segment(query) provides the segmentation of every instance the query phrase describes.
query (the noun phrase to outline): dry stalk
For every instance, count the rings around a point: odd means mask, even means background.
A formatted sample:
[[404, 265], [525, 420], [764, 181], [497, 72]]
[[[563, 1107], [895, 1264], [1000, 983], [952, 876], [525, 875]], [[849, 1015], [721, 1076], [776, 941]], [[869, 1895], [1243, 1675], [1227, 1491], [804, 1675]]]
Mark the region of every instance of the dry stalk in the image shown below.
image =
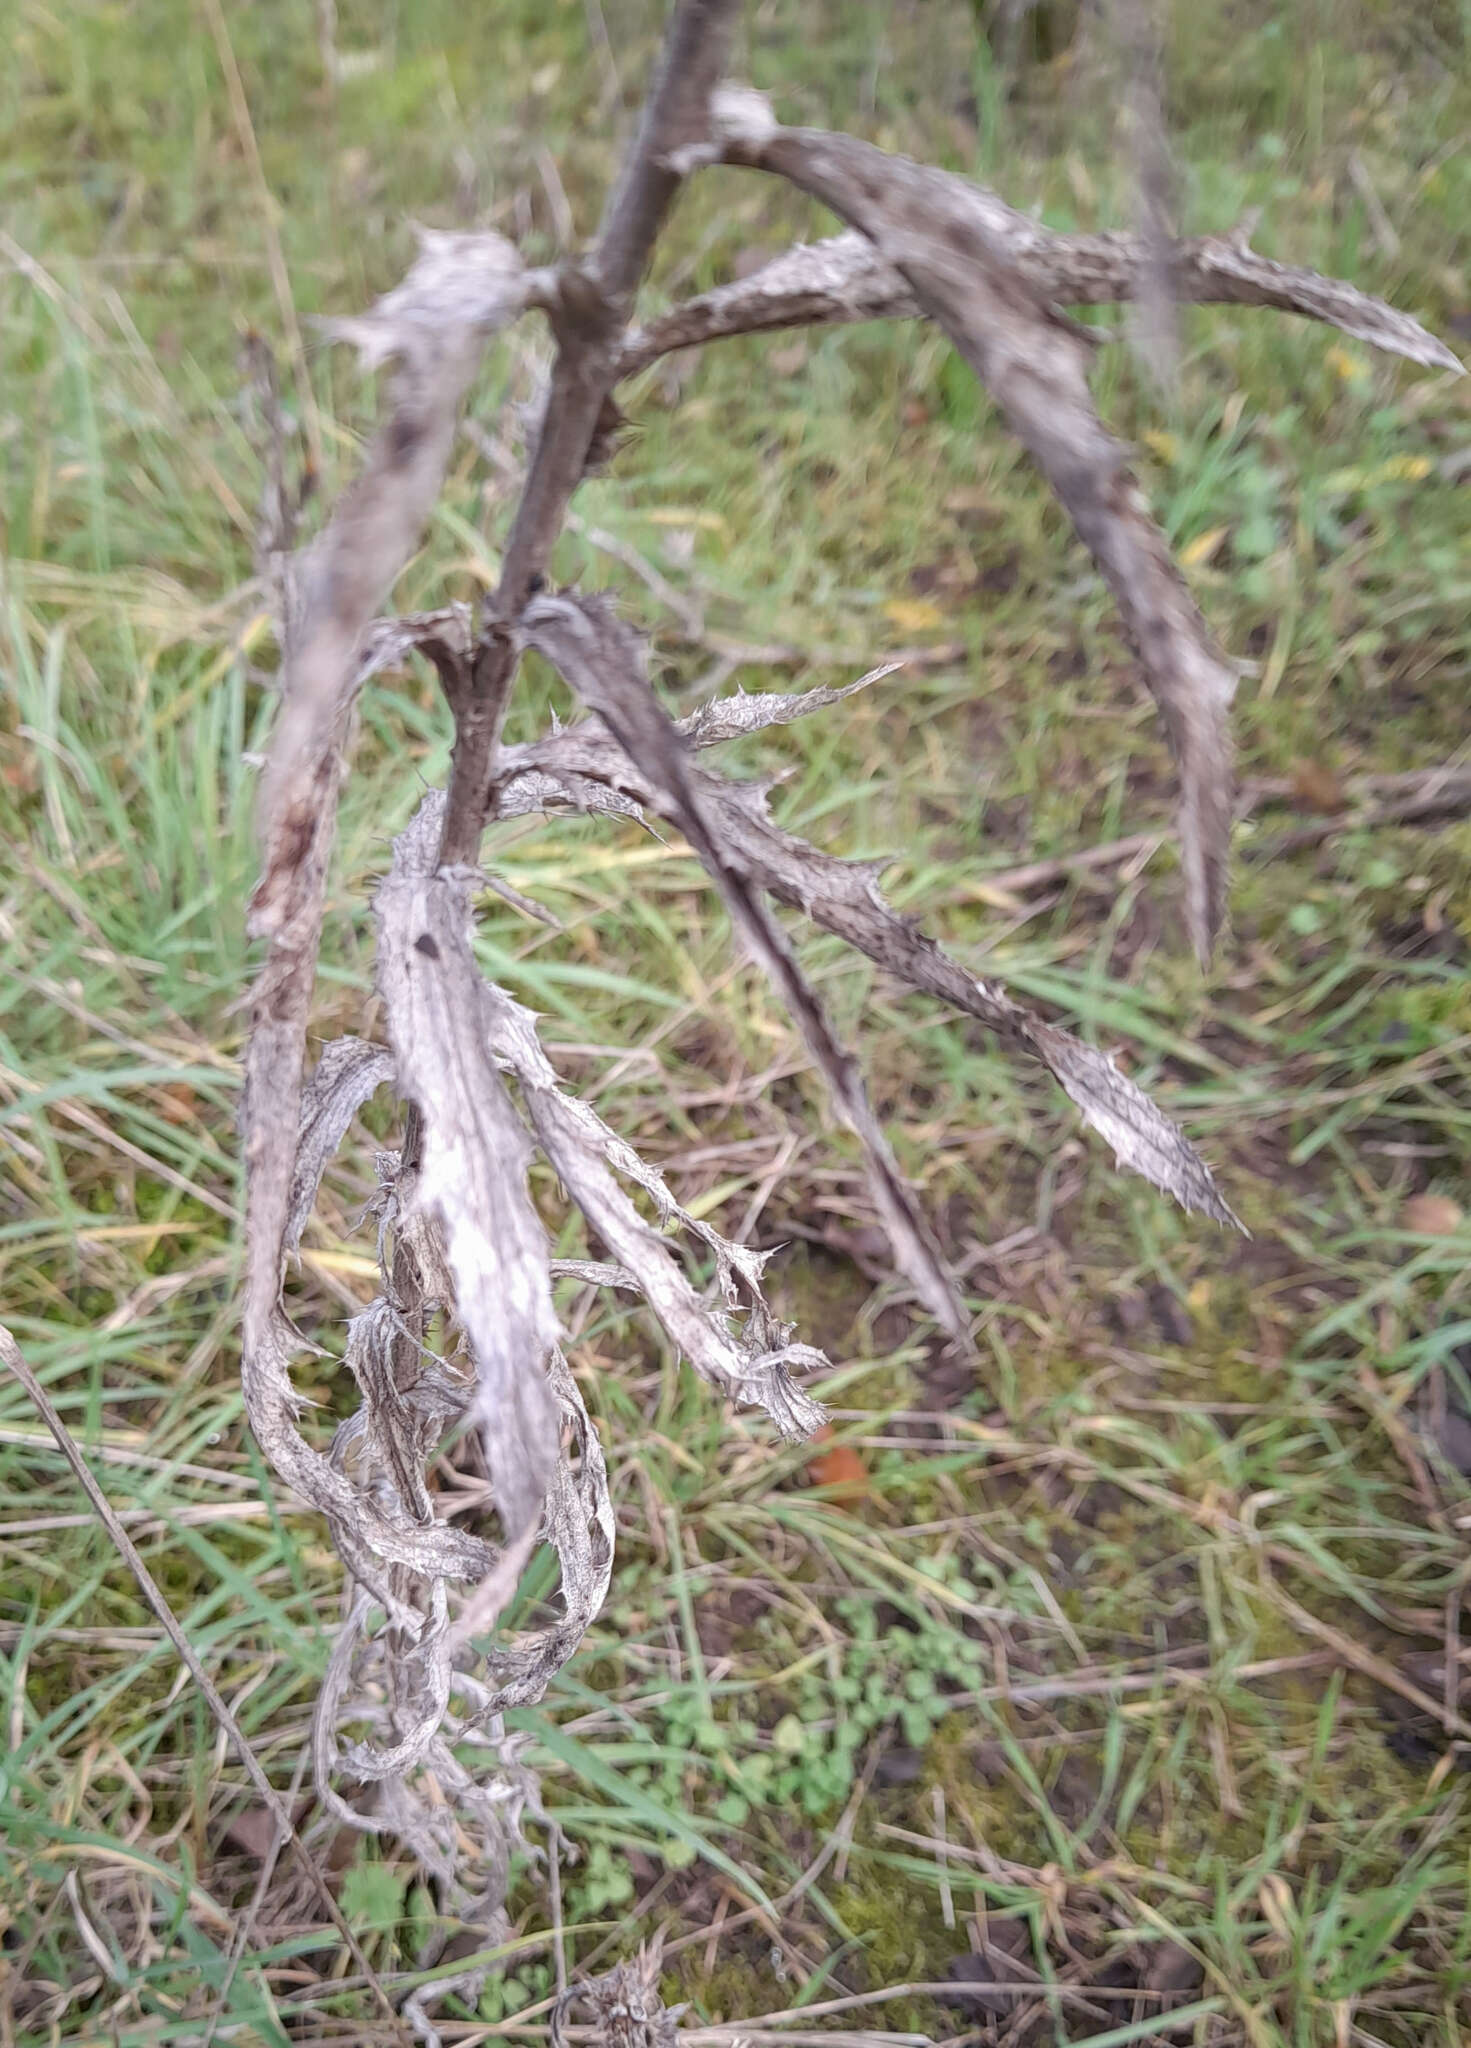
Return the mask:
[[[1236, 1221], [1205, 1165], [1171, 1121], [1104, 1056], [965, 969], [883, 901], [876, 867], [825, 856], [774, 823], [762, 788], [713, 774], [698, 755], [718, 742], [832, 707], [859, 687], [722, 699], [677, 724], [654, 695], [637, 638], [605, 602], [545, 593], [545, 575], [575, 487], [618, 429], [615, 388], [670, 350], [793, 325], [925, 316], [951, 336], [1045, 475], [1112, 589], [1173, 743], [1183, 787], [1180, 828], [1190, 934], [1205, 957], [1224, 916], [1232, 796], [1226, 714], [1235, 682], [1089, 395], [1090, 336], [1058, 306], [1158, 297], [1163, 268], [1171, 299], [1273, 306], [1317, 318], [1424, 364], [1460, 367], [1416, 322], [1347, 285], [1264, 261], [1239, 236], [1191, 242], [1053, 235], [972, 184], [838, 135], [781, 127], [757, 95], [719, 87], [736, 0], [679, 0], [638, 132], [590, 252], [535, 273], [498, 236], [431, 234], [401, 286], [334, 333], [395, 370], [386, 424], [317, 542], [285, 562], [273, 532], [285, 689], [261, 796], [262, 867], [250, 924], [267, 948], [253, 994], [244, 1119], [248, 1253], [242, 1379], [252, 1427], [279, 1476], [326, 1517], [349, 1576], [345, 1613], [318, 1706], [312, 1751], [320, 1799], [337, 1820], [399, 1838], [441, 1884], [444, 1906], [500, 1938], [509, 1850], [540, 1812], [536, 1784], [499, 1717], [542, 1696], [601, 1608], [613, 1562], [613, 1517], [599, 1441], [559, 1345], [552, 1284], [563, 1275], [637, 1294], [695, 1369], [731, 1400], [762, 1407], [783, 1435], [807, 1435], [823, 1413], [799, 1379], [826, 1363], [775, 1318], [763, 1294], [763, 1259], [685, 1212], [662, 1178], [560, 1081], [528, 1011], [478, 970], [472, 912], [486, 821], [542, 811], [661, 819], [680, 830], [793, 1016], [839, 1115], [858, 1136], [898, 1267], [953, 1343], [967, 1341], [967, 1310], [917, 1198], [901, 1177], [852, 1053], [839, 1042], [771, 904], [797, 909], [905, 983], [979, 1021], [1009, 1050], [1046, 1067], [1126, 1168], [1222, 1224]], [[303, 1085], [306, 1036], [336, 812], [361, 685], [413, 649], [439, 673], [456, 724], [452, 775], [401, 834], [375, 902], [386, 1045], [337, 1041]], [[497, 589], [480, 609], [375, 617], [440, 493], [461, 404], [490, 337], [533, 307], [549, 318], [557, 350]], [[407, 1104], [402, 1147], [378, 1155], [379, 1296], [348, 1325], [343, 1361], [362, 1399], [324, 1451], [302, 1435], [289, 1366], [308, 1343], [287, 1318], [281, 1291], [324, 1171], [360, 1107], [383, 1086]], [[630, 330], [636, 292], [681, 178], [716, 160], [763, 169], [826, 201], [851, 230]], [[500, 1531], [495, 1541], [440, 1520], [426, 1474], [448, 1433], [467, 1426], [483, 1437]], [[505, 705], [527, 645], [552, 659], [593, 715], [521, 747], [500, 744]], [[526, 1174], [539, 1153], [609, 1257], [552, 1262]], [[559, 1557], [561, 1613], [508, 1641], [494, 1628], [539, 1540]], [[581, 1992], [639, 2004], [640, 2038], [672, 2039], [647, 1968]], [[714, 1298], [701, 1293], [675, 1246], [714, 1261]], [[422, 2039], [438, 2039], [421, 1998], [404, 2009]], [[274, 530], [290, 500], [273, 470]]]

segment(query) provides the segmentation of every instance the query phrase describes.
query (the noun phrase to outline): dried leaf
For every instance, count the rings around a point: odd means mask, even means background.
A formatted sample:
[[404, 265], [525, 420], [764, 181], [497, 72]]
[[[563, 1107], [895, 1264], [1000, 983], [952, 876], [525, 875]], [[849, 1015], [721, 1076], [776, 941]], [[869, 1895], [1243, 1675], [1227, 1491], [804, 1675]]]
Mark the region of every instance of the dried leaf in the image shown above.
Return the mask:
[[551, 2013], [551, 2048], [568, 2048], [567, 2022], [578, 2006], [586, 2007], [597, 2040], [612, 2048], [678, 2048], [678, 2012], [665, 2008], [659, 1994], [663, 1937], [662, 1931], [647, 1945], [641, 1946], [633, 1960], [617, 1965], [604, 1975], [575, 1983], [557, 2001]]
[[[1119, 1165], [1140, 1174], [1186, 1207], [1241, 1229], [1196, 1150], [1141, 1089], [1103, 1053], [1029, 1011], [993, 980], [980, 980], [889, 907], [876, 885], [882, 864], [845, 862], [823, 853], [778, 827], [768, 814], [760, 786], [735, 784], [692, 766], [707, 814], [715, 819], [725, 848], [755, 884], [843, 939], [915, 989], [934, 995], [981, 1022], [1007, 1045], [1048, 1067], [1088, 1122], [1112, 1145]], [[539, 805], [551, 801], [577, 809], [581, 791], [600, 790], [595, 808], [607, 808], [606, 793], [679, 822], [676, 809], [595, 718], [534, 743], [504, 750], [499, 798], [502, 816], [518, 815], [522, 777], [535, 788]]]
[[[798, 245], [746, 277], [691, 299], [626, 337], [619, 375], [634, 376], [667, 353], [731, 336], [802, 326], [923, 317], [923, 310], [907, 280], [863, 234], [850, 231], [811, 245]], [[1241, 232], [1174, 242], [1168, 284], [1176, 302], [1237, 304], [1283, 311], [1328, 324], [1386, 351], [1427, 367], [1461, 372], [1458, 356], [1413, 318], [1349, 283], [1259, 256]], [[1149, 254], [1141, 238], [1129, 234], [1062, 235], [1010, 207], [982, 186], [972, 186], [1006, 259], [1037, 293], [1057, 306], [1130, 303], [1145, 286]], [[1332, 350], [1348, 367], [1344, 375], [1358, 371], [1341, 350]]]
[[458, 408], [490, 329], [516, 317], [529, 289], [516, 252], [497, 237], [474, 238], [476, 249], [431, 235], [403, 284], [350, 332], [374, 359], [398, 358], [390, 418], [376, 439], [362, 474], [300, 565], [285, 643], [284, 691], [261, 791], [262, 869], [251, 906], [250, 931], [269, 943], [253, 992], [243, 1111], [247, 1268], [241, 1374], [250, 1425], [270, 1462], [295, 1490], [342, 1523], [361, 1513], [360, 1541], [378, 1556], [479, 1574], [487, 1549], [457, 1531], [392, 1529], [300, 1436], [288, 1365], [300, 1341], [279, 1307], [282, 1264], [300, 1196], [294, 1186], [305, 1037], [351, 705], [373, 656], [368, 634], [377, 604], [415, 546], [442, 482]]
[[575, 1381], [560, 1351], [553, 1351], [548, 1376], [577, 1453], [576, 1471], [566, 1450], [558, 1457], [547, 1499], [544, 1537], [554, 1545], [559, 1562], [563, 1615], [559, 1622], [508, 1647], [497, 1647], [488, 1657], [488, 1674], [495, 1688], [490, 1699], [479, 1704], [480, 1714], [540, 1702], [552, 1678], [570, 1661], [602, 1607], [609, 1585], [615, 1545], [615, 1524], [602, 1449]]
[[556, 1456], [556, 1406], [543, 1370], [556, 1338], [545, 1238], [524, 1183], [530, 1146], [484, 1043], [481, 977], [471, 951], [467, 877], [436, 866], [443, 800], [431, 797], [395, 843], [391, 871], [374, 898], [379, 934], [379, 981], [403, 1090], [422, 1111], [424, 1156], [414, 1199], [439, 1220], [454, 1281], [456, 1310], [470, 1343], [479, 1384], [475, 1413], [484, 1433], [496, 1501], [509, 1540], [535, 1526]]
[[931, 1313], [956, 1343], [969, 1344], [969, 1320], [932, 1234], [904, 1181], [869, 1103], [855, 1058], [838, 1042], [820, 1002], [802, 974], [781, 931], [751, 887], [746, 873], [731, 862], [719, 824], [705, 808], [702, 781], [687, 763], [687, 743], [654, 696], [645, 674], [641, 646], [604, 601], [538, 597], [522, 616], [527, 636], [611, 728], [626, 754], [642, 763], [674, 819], [716, 884], [736, 924], [781, 995], [830, 1091], [835, 1107], [863, 1145], [871, 1188], [901, 1269]]
[[1322, 762], [1305, 759], [1294, 762], [1292, 776], [1293, 795], [1300, 807], [1329, 816], [1336, 815], [1348, 807], [1348, 799], [1340, 779]]
[[1180, 550], [1179, 559], [1181, 566], [1187, 568], [1201, 567], [1209, 563], [1219, 550], [1229, 531], [1227, 526], [1219, 525], [1204, 530], [1196, 535]]
[[[701, 1375], [734, 1400], [763, 1407], [784, 1436], [804, 1438], [822, 1421], [822, 1410], [792, 1379], [793, 1369], [824, 1369], [828, 1362], [819, 1351], [790, 1342], [790, 1331], [771, 1317], [760, 1286], [762, 1256], [730, 1243], [678, 1207], [661, 1178], [603, 1123], [589, 1105], [565, 1093], [537, 1038], [531, 1014], [492, 984], [484, 985], [484, 1023], [492, 1049], [517, 1078], [537, 1139], [576, 1205], [638, 1287], [679, 1350]], [[734, 1338], [721, 1315], [704, 1307], [662, 1237], [645, 1221], [614, 1177], [613, 1167], [633, 1178], [653, 1196], [662, 1221], [676, 1220], [695, 1233], [714, 1251], [727, 1308], [737, 1303], [736, 1275], [743, 1282], [750, 1307], [745, 1328]]]
[[357, 348], [364, 366], [371, 369], [395, 359], [419, 376], [433, 379], [443, 374], [446, 352], [458, 349], [462, 335], [482, 339], [506, 326], [527, 305], [530, 282], [518, 251], [509, 241], [494, 233], [447, 231], [418, 226], [419, 254], [403, 280], [380, 298], [367, 314], [321, 321], [324, 332]]
[[845, 686], [816, 688], [798, 693], [763, 692], [755, 695], [739, 689], [728, 695], [711, 700], [692, 715], [678, 722], [678, 729], [693, 746], [704, 747], [801, 718], [841, 702], [901, 669], [901, 660], [890, 660], [879, 665]]
[[1208, 1168], [1177, 1128], [1106, 1054], [1023, 1012], [1017, 1028], [1022, 1041], [1043, 1060], [1088, 1123], [1113, 1149], [1117, 1165], [1137, 1173], [1174, 1198], [1188, 1211], [1198, 1211], [1245, 1234], [1245, 1229], [1218, 1190]]
[[359, 656], [377, 605], [413, 549], [439, 491], [454, 433], [457, 410], [489, 334], [518, 316], [528, 300], [527, 274], [513, 246], [497, 235], [448, 235], [425, 229], [419, 257], [403, 281], [363, 317], [326, 323], [330, 333], [355, 343], [368, 364], [397, 361], [392, 417], [375, 442], [362, 476], [343, 496], [326, 531], [304, 556], [299, 572], [301, 620], [287, 644], [283, 702], [261, 786], [263, 869], [252, 903], [252, 931], [284, 937], [306, 909], [295, 883], [307, 842], [331, 833], [343, 718], [361, 678]]
[[[261, 1864], [273, 1851], [280, 1837], [277, 1817], [261, 1804], [248, 1804], [231, 1818], [222, 1835], [222, 1844], [242, 1853]], [[298, 1807], [296, 1817], [299, 1824], [304, 1809]]]
[[358, 689], [380, 671], [403, 666], [406, 655], [414, 649], [431, 653], [443, 648], [453, 662], [467, 662], [473, 645], [471, 613], [468, 605], [455, 604], [436, 611], [375, 619], [362, 637], [356, 682]]
[[346, 1036], [326, 1045], [311, 1079], [303, 1091], [296, 1153], [291, 1179], [285, 1245], [290, 1252], [296, 1250], [328, 1160], [337, 1149], [357, 1109], [379, 1088], [395, 1077], [394, 1059], [389, 1050]]
[[1180, 834], [1189, 927], [1200, 958], [1207, 961], [1224, 915], [1232, 808], [1230, 745], [1226, 713], [1235, 689], [1236, 674], [1217, 648], [1126, 464], [1124, 449], [1104, 430], [1088, 389], [1089, 344], [1018, 270], [997, 224], [996, 201], [959, 177], [889, 155], [853, 137], [778, 127], [757, 144], [739, 141], [730, 150], [733, 159], [778, 173], [828, 205], [867, 235], [886, 262], [903, 276], [921, 309], [943, 329], [992, 395], [1056, 493], [1112, 590], [1169, 734], [1181, 778]]

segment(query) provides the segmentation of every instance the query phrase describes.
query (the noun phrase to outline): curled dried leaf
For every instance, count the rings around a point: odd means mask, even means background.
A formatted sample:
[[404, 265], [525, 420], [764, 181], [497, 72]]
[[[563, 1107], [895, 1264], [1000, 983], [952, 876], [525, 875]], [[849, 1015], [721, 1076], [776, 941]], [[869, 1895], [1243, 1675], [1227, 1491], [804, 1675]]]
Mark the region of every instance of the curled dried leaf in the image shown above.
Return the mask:
[[436, 865], [442, 804], [429, 800], [395, 843], [392, 866], [374, 901], [379, 934], [378, 978], [403, 1089], [423, 1118], [423, 1158], [412, 1199], [438, 1219], [455, 1290], [455, 1306], [474, 1358], [478, 1387], [474, 1412], [484, 1434], [498, 1509], [510, 1540], [535, 1526], [556, 1456], [556, 1407], [543, 1371], [556, 1339], [545, 1238], [525, 1185], [530, 1145], [486, 1047], [481, 1006], [483, 984], [471, 951], [467, 878]]
[[487, 1676], [493, 1690], [477, 1707], [478, 1716], [541, 1701], [552, 1678], [570, 1661], [600, 1611], [608, 1592], [615, 1545], [615, 1526], [604, 1455], [575, 1380], [559, 1350], [549, 1364], [549, 1377], [568, 1439], [557, 1461], [546, 1503], [544, 1535], [557, 1552], [563, 1613], [555, 1625], [488, 1652]]
[[[763, 1407], [784, 1436], [802, 1438], [820, 1423], [823, 1411], [792, 1378], [793, 1370], [827, 1367], [827, 1360], [811, 1347], [792, 1343], [790, 1331], [771, 1317], [761, 1289], [762, 1255], [728, 1241], [677, 1205], [665, 1182], [581, 1100], [565, 1093], [536, 1035], [532, 1014], [491, 983], [484, 986], [485, 1027], [495, 1055], [515, 1075], [538, 1141], [572, 1199], [636, 1285], [679, 1350], [702, 1376], [735, 1401]], [[704, 1306], [663, 1237], [643, 1218], [614, 1175], [617, 1169], [651, 1194], [662, 1224], [676, 1222], [703, 1241], [714, 1254], [726, 1306], [735, 1307], [742, 1282], [749, 1311], [739, 1335], [732, 1334], [725, 1316]]]
[[[1089, 1123], [1112, 1145], [1119, 1162], [1183, 1204], [1224, 1224], [1241, 1227], [1195, 1148], [1142, 1090], [1105, 1055], [1027, 1009], [994, 980], [977, 978], [886, 903], [877, 884], [882, 865], [844, 861], [822, 852], [776, 825], [758, 785], [734, 783], [692, 765], [707, 813], [715, 819], [727, 854], [756, 885], [852, 945], [912, 988], [939, 998], [985, 1025], [1008, 1047], [1047, 1066]], [[536, 792], [537, 804], [579, 809], [581, 792], [592, 786], [678, 823], [676, 809], [596, 718], [505, 753], [500, 798], [503, 815], [517, 814], [523, 775]], [[601, 794], [594, 809], [609, 808]]]
[[276, 1471], [342, 1527], [363, 1511], [357, 1538], [362, 1555], [479, 1577], [489, 1556], [485, 1546], [448, 1529], [395, 1530], [355, 1498], [344, 1479], [299, 1434], [289, 1366], [301, 1343], [279, 1307], [283, 1259], [304, 1217], [296, 1159], [305, 1038], [352, 703], [377, 655], [369, 629], [383, 595], [415, 547], [442, 482], [458, 409], [489, 332], [519, 314], [530, 292], [515, 251], [495, 237], [478, 238], [477, 250], [430, 235], [408, 277], [352, 333], [374, 360], [397, 359], [390, 414], [356, 483], [344, 494], [323, 534], [296, 564], [285, 649], [283, 698], [260, 791], [262, 866], [250, 911], [250, 930], [269, 944], [252, 996], [243, 1111], [247, 1266], [241, 1382], [253, 1431]]
[[844, 1122], [860, 1140], [874, 1197], [899, 1265], [924, 1304], [955, 1343], [969, 1344], [969, 1319], [931, 1231], [902, 1176], [867, 1096], [856, 1059], [838, 1041], [819, 998], [805, 979], [782, 932], [752, 888], [743, 869], [729, 859], [719, 824], [704, 806], [702, 786], [687, 757], [688, 743], [656, 699], [646, 676], [641, 645], [603, 600], [550, 597], [537, 598], [522, 617], [526, 635], [613, 731], [625, 753], [641, 762], [674, 819], [716, 884], [736, 924], [784, 1000]]
[[906, 281], [921, 309], [942, 328], [993, 396], [1070, 516], [1111, 589], [1151, 690], [1163, 714], [1181, 778], [1180, 838], [1189, 928], [1201, 961], [1208, 960], [1224, 916], [1232, 813], [1231, 749], [1226, 714], [1235, 690], [1236, 672], [1219, 651], [1126, 464], [1125, 452], [1100, 421], [1088, 387], [1089, 345], [1012, 263], [992, 198], [963, 179], [886, 153], [867, 143], [817, 130], [777, 128], [758, 144], [736, 137], [727, 148], [731, 158], [782, 175], [847, 218]]
[[302, 1096], [297, 1146], [290, 1184], [286, 1247], [293, 1252], [297, 1247], [327, 1163], [340, 1144], [356, 1110], [395, 1075], [394, 1059], [388, 1050], [349, 1036], [328, 1043]]

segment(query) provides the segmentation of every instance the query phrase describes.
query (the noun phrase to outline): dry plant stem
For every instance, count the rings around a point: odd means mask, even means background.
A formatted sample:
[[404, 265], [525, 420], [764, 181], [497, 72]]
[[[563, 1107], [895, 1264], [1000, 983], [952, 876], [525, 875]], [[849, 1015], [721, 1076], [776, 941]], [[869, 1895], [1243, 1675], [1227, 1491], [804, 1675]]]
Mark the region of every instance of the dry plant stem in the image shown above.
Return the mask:
[[956, 1344], [969, 1345], [969, 1318], [933, 1236], [903, 1178], [868, 1099], [856, 1059], [839, 1042], [817, 996], [802, 974], [783, 933], [753, 890], [745, 871], [731, 862], [719, 824], [706, 807], [700, 785], [689, 766], [685, 741], [652, 692], [637, 639], [605, 603], [557, 598], [537, 599], [522, 617], [531, 642], [552, 661], [586, 703], [603, 717], [629, 758], [640, 762], [723, 897], [733, 920], [780, 993], [830, 1091], [836, 1109], [863, 1145], [872, 1190], [898, 1262], [926, 1307]]
[[485, 823], [490, 771], [518, 656], [513, 627], [544, 574], [617, 377], [621, 341], [638, 285], [681, 179], [670, 159], [707, 134], [710, 97], [720, 77], [739, 0], [680, 0], [666, 39], [661, 66], [590, 256], [562, 265], [549, 309], [559, 345], [538, 442], [509, 537], [498, 588], [487, 605], [466, 688], [452, 701], [456, 730], [441, 858], [447, 864], [475, 863]]
[[255, 1791], [275, 1821], [280, 1835], [292, 1845], [324, 1910], [401, 2039], [410, 2038], [344, 1917], [322, 1874], [298, 1835], [287, 1805], [261, 1766], [236, 1718], [205, 1669], [134, 1544], [82, 1456], [76, 1442], [24, 1358], [10, 1331], [0, 1324], [0, 1360], [14, 1374], [47, 1427], [96, 1514], [193, 1679], [218, 1725], [228, 1736]]
[[[490, 773], [520, 653], [511, 627], [541, 581], [617, 376], [618, 347], [637, 287], [681, 179], [666, 165], [670, 151], [699, 139], [707, 131], [710, 96], [718, 82], [739, 0], [681, 0], [667, 35], [660, 74], [646, 102], [638, 132], [605, 212], [596, 248], [586, 262], [569, 261], [560, 268], [549, 308], [559, 344], [538, 440], [509, 537], [497, 589], [486, 607], [473, 657], [459, 678], [440, 668], [456, 723], [440, 857], [445, 865], [476, 864], [488, 812]], [[409, 1170], [416, 1167], [423, 1136], [418, 1111], [410, 1107], [402, 1150]]]
[[848, 136], [776, 126], [754, 94], [724, 94], [716, 119], [726, 119], [726, 158], [783, 176], [858, 227], [907, 282], [922, 310], [940, 326], [986, 386], [1053, 489], [1108, 582], [1166, 724], [1183, 786], [1179, 825], [1189, 928], [1201, 962], [1208, 960], [1224, 915], [1232, 808], [1228, 710], [1237, 678], [1213, 639], [1126, 464], [1125, 451], [1102, 427], [1087, 384], [1088, 344], [1016, 270], [995, 228], [989, 196], [957, 177], [890, 155]]

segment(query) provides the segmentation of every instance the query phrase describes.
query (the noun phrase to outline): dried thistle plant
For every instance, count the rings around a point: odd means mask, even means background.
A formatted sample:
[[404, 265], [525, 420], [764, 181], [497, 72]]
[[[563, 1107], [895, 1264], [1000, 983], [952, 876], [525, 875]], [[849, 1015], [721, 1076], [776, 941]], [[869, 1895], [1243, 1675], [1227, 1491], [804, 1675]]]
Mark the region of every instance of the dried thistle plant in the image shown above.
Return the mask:
[[[1055, 235], [973, 184], [842, 135], [782, 127], [762, 98], [720, 83], [737, 0], [679, 0], [639, 128], [591, 249], [549, 270], [533, 270], [497, 235], [429, 233], [404, 282], [336, 334], [394, 370], [384, 426], [319, 539], [294, 558], [269, 545], [283, 651], [283, 699], [261, 793], [262, 868], [250, 920], [266, 951], [253, 993], [244, 1116], [248, 1254], [242, 1375], [250, 1422], [275, 1471], [327, 1519], [349, 1579], [343, 1621], [316, 1713], [314, 1759], [319, 1797], [342, 1822], [399, 1837], [442, 1882], [446, 1907], [498, 1930], [509, 1850], [538, 1795], [498, 1717], [541, 1696], [599, 1611], [612, 1571], [613, 1521], [599, 1442], [559, 1347], [551, 1284], [561, 1272], [642, 1297], [695, 1370], [733, 1400], [763, 1407], [783, 1436], [802, 1438], [822, 1417], [800, 1378], [825, 1362], [776, 1319], [763, 1293], [763, 1258], [685, 1213], [660, 1175], [562, 1083], [527, 1010], [480, 974], [471, 943], [479, 852], [486, 823], [536, 812], [658, 817], [682, 832], [795, 1021], [841, 1118], [858, 1137], [897, 1268], [954, 1345], [970, 1341], [965, 1305], [871, 1107], [857, 1058], [841, 1041], [769, 905], [794, 907], [905, 982], [984, 1024], [1010, 1052], [1046, 1067], [1124, 1167], [1223, 1225], [1237, 1220], [1186, 1137], [1104, 1056], [970, 972], [883, 901], [876, 869], [826, 856], [775, 824], [759, 787], [726, 779], [700, 758], [723, 739], [836, 707], [849, 691], [728, 698], [676, 723], [651, 689], [639, 640], [605, 600], [546, 592], [543, 581], [574, 490], [617, 428], [616, 388], [664, 354], [737, 334], [878, 318], [931, 319], [969, 362], [1051, 485], [1110, 587], [1176, 754], [1187, 925], [1204, 960], [1224, 917], [1233, 797], [1227, 715], [1237, 671], [1217, 646], [1090, 395], [1088, 373], [1098, 339], [1058, 307], [1158, 297], [1162, 255], [1153, 238]], [[355, 699], [367, 678], [414, 647], [435, 666], [456, 724], [452, 774], [402, 833], [374, 902], [387, 1046], [339, 1040], [303, 1073], [329, 857]], [[492, 337], [533, 311], [549, 319], [557, 350], [497, 589], [479, 609], [377, 617], [440, 492], [462, 401]], [[360, 1105], [385, 1086], [406, 1104], [401, 1146], [378, 1157], [380, 1294], [348, 1327], [345, 1360], [362, 1400], [324, 1453], [302, 1435], [289, 1366], [307, 1346], [282, 1308], [283, 1278], [327, 1163]], [[680, 181], [717, 162], [782, 177], [830, 206], [848, 230], [634, 328], [635, 294]], [[1168, 244], [1163, 265], [1172, 299], [1269, 306], [1321, 320], [1422, 364], [1460, 366], [1417, 322], [1348, 285], [1261, 259], [1240, 235]], [[425, 1469], [449, 1430], [468, 1423], [482, 1434], [502, 1537], [497, 1545], [438, 1520]], [[588, 710], [582, 722], [515, 747], [499, 737], [518, 662], [528, 646], [552, 661]], [[542, 1155], [610, 1258], [566, 1267], [552, 1260], [526, 1182], [532, 1153]], [[558, 1554], [562, 1616], [540, 1632], [504, 1642], [495, 1627], [539, 1542]], [[674, 1248], [679, 1236], [715, 1264], [717, 1299], [702, 1297]], [[455, 1336], [448, 1357], [429, 1348], [436, 1318]], [[419, 2004], [407, 2016], [427, 2039], [434, 2025]]]

